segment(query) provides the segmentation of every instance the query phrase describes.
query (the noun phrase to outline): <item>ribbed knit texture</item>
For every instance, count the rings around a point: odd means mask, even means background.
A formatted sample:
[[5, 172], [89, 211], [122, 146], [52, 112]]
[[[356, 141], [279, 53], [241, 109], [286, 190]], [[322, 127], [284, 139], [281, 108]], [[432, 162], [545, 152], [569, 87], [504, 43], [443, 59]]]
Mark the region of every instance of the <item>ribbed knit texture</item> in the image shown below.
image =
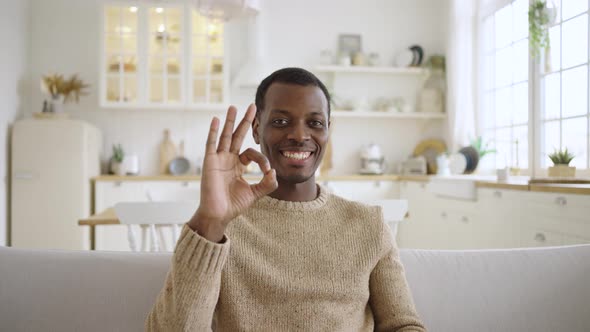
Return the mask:
[[388, 227], [383, 221], [381, 209], [346, 200], [321, 189], [317, 199], [307, 202], [282, 201], [267, 196], [256, 202], [247, 212], [233, 220], [226, 230], [225, 243], [217, 244], [204, 239], [185, 225], [173, 256], [171, 269], [153, 308], [146, 320], [146, 331], [211, 331], [253, 331], [425, 331], [415, 309], [396, 247]]

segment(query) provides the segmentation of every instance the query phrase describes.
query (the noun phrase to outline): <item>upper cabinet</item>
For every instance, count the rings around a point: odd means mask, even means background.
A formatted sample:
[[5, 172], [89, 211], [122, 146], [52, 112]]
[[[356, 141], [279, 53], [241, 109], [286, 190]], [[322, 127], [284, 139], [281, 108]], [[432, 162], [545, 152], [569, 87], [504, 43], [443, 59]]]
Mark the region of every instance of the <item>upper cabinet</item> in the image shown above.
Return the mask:
[[228, 99], [228, 54], [224, 36], [224, 22], [213, 21], [199, 14], [189, 5], [153, 4], [133, 6], [107, 5], [103, 13], [103, 37], [100, 98], [102, 106], [133, 108], [153, 107], [214, 108], [225, 104]]

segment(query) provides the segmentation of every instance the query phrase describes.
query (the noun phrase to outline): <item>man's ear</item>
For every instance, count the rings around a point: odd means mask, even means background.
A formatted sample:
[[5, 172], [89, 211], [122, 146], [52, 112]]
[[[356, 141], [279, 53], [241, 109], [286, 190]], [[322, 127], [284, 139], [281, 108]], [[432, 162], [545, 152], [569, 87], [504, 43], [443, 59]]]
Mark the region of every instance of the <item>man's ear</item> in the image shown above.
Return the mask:
[[259, 139], [259, 135], [258, 131], [259, 125], [259, 120], [258, 115], [256, 115], [253, 121], [252, 126], [252, 133], [254, 140], [256, 144], [260, 144]]

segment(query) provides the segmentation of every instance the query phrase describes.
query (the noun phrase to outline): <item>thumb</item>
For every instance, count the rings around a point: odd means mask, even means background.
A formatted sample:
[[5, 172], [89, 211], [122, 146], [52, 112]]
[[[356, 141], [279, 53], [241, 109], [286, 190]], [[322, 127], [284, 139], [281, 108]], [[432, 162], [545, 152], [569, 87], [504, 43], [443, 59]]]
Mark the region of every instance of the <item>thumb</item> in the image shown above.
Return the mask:
[[271, 169], [265, 173], [264, 176], [259, 183], [254, 184], [250, 186], [257, 199], [259, 199], [267, 195], [272, 192], [278, 188], [278, 183], [276, 179], [276, 171], [273, 169]]

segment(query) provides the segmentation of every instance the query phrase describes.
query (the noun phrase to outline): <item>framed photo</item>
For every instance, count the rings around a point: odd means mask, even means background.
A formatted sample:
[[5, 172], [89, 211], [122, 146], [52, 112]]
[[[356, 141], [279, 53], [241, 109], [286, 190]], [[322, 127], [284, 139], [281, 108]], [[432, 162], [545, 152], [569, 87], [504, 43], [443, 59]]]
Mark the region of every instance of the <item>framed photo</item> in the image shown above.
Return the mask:
[[357, 53], [362, 51], [362, 42], [361, 35], [349, 34], [339, 34], [339, 40], [338, 47], [340, 54], [347, 54], [351, 56]]

